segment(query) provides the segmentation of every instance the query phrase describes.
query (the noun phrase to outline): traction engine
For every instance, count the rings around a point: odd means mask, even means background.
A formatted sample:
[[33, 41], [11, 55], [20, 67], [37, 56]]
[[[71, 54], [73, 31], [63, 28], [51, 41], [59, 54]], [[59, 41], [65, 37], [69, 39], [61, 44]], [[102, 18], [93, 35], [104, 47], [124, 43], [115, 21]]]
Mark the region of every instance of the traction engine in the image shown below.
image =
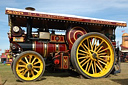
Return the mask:
[[49, 67], [53, 67], [55, 69], [64, 69], [66, 70], [71, 69], [75, 71], [81, 75], [88, 78], [100, 78], [107, 77], [110, 73], [120, 71], [119, 64], [118, 56], [115, 50], [117, 50], [115, 38], [115, 30], [117, 26], [121, 26], [124, 27], [126, 26], [126, 22], [118, 21], [104, 20], [84, 17], [80, 18], [82, 17], [71, 15], [67, 15], [48, 13], [40, 12], [36, 12], [34, 8], [28, 7], [27, 10], [16, 9], [12, 8], [6, 8], [6, 14], [8, 14], [9, 18], [9, 22], [10, 30], [8, 34], [9, 39], [10, 43], [10, 52], [15, 59], [12, 63], [11, 67], [14, 74], [19, 80], [24, 81], [31, 81], [40, 79], [44, 73], [44, 71], [49, 69]]

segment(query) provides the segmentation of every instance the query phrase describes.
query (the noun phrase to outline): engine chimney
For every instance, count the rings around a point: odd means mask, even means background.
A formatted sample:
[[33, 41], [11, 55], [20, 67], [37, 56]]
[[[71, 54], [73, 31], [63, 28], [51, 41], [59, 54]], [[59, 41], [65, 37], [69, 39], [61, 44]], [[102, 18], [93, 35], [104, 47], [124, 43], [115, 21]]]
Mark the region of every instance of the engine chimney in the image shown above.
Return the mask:
[[35, 8], [31, 7], [27, 7], [25, 8], [26, 10], [35, 11]]
[[[33, 22], [31, 18], [28, 18], [27, 21], [27, 38], [28, 42], [29, 40], [32, 36], [32, 24]], [[31, 7], [27, 7], [25, 8], [26, 10], [35, 11], [35, 8]]]

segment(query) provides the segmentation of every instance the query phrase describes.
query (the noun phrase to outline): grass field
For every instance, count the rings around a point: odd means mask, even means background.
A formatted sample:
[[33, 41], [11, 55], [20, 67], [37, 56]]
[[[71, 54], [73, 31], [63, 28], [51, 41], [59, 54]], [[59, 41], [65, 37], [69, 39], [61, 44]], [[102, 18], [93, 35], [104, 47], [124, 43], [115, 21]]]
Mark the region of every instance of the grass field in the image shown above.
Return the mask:
[[0, 82], [4, 83], [4, 85], [128, 85], [128, 63], [121, 63], [121, 73], [120, 73], [116, 75], [110, 75], [109, 77], [100, 79], [80, 79], [78, 75], [74, 74], [76, 75], [72, 74], [72, 76], [70, 73], [66, 72], [50, 73], [45, 72], [45, 73], [41, 80], [34, 82], [21, 82], [16, 79], [11, 70], [10, 66], [8, 66], [0, 64]]

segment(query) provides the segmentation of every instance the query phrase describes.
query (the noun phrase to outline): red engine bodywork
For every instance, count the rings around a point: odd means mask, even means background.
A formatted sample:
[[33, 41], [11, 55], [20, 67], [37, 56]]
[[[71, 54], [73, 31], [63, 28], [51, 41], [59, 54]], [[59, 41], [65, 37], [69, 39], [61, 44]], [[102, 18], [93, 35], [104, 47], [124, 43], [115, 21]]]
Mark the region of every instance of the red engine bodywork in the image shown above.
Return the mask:
[[50, 53], [62, 51], [67, 51], [67, 47], [66, 44], [64, 44], [58, 43], [60, 44], [52, 43], [46, 43], [39, 41], [35, 41], [33, 44], [33, 50], [39, 53], [44, 57], [48, 57]]

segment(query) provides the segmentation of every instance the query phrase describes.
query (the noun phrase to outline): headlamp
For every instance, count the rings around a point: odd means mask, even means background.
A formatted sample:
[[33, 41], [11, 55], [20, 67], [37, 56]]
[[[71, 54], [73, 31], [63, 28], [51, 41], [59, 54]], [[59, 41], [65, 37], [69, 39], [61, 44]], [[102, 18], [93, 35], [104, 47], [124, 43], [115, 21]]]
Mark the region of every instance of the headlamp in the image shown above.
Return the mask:
[[14, 26], [13, 29], [13, 31], [17, 33], [18, 31], [19, 33], [20, 28], [18, 26]]

